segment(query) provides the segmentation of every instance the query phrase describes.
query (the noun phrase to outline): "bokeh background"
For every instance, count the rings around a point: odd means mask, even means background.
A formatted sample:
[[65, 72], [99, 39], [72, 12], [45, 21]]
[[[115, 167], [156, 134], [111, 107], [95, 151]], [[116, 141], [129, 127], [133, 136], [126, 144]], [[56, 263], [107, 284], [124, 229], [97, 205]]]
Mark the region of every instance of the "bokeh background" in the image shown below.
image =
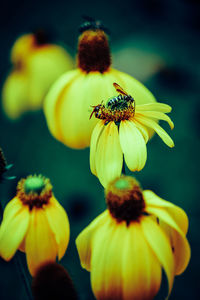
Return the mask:
[[[99, 2], [91, 1], [61, 1], [37, 1], [9, 0], [1, 4], [0, 17], [0, 36], [1, 40], [0, 55], [0, 82], [1, 88], [10, 69], [9, 52], [14, 42], [19, 35], [29, 32], [37, 28], [43, 28], [50, 31], [55, 42], [63, 43], [75, 59], [77, 46], [78, 28], [82, 21], [81, 16], [86, 15], [102, 20], [110, 30], [110, 43], [113, 56], [113, 66], [132, 75], [143, 82], [153, 93], [158, 101], [167, 103], [173, 107], [171, 115], [176, 127], [172, 132], [163, 124], [175, 142], [175, 148], [169, 149], [156, 135], [148, 145], [148, 159], [145, 168], [135, 175], [145, 189], [152, 189], [160, 196], [180, 206], [187, 212], [190, 222], [188, 237], [191, 245], [192, 255], [191, 261], [185, 273], [176, 278], [170, 299], [199, 299], [200, 239], [199, 232], [200, 222], [199, 175], [200, 131], [200, 105], [199, 84], [200, 70], [199, 65], [200, 17], [200, 2], [196, 0], [171, 0], [109, 1], [103, 0]], [[50, 178], [53, 185], [55, 195], [67, 211], [71, 227], [71, 236], [68, 249], [61, 263], [67, 269], [73, 280], [81, 300], [94, 299], [91, 289], [89, 273], [81, 268], [75, 244], [75, 239], [81, 230], [100, 213], [104, 210], [105, 206], [103, 189], [97, 179], [90, 173], [89, 164], [89, 149], [81, 150], [73, 150], [66, 147], [52, 137], [47, 128], [45, 119], [42, 111], [27, 113], [15, 122], [6, 118], [1, 107], [0, 112], [0, 143], [8, 162], [15, 164], [9, 174], [16, 175], [16, 179], [5, 183], [0, 186], [0, 199], [3, 207], [15, 195], [16, 185], [19, 179], [30, 174], [40, 173]], [[0, 299], [14, 299], [19, 300], [28, 299], [16, 262], [15, 258], [8, 263], [0, 259]], [[17, 252], [23, 262], [27, 278], [31, 281], [26, 265], [24, 255]]]

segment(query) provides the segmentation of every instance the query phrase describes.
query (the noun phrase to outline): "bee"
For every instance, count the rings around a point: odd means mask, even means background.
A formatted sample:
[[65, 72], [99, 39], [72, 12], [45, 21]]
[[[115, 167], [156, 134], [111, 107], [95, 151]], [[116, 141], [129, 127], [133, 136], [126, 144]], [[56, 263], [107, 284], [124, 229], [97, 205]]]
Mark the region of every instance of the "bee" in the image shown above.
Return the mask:
[[[132, 96], [127, 94], [121, 86], [116, 83], [113, 83], [114, 88], [115, 86], [116, 91], [120, 93], [121, 94], [117, 97], [121, 96], [123, 100], [127, 100], [125, 101], [132, 103], [133, 105], [133, 102], [135, 107], [135, 101]], [[120, 99], [121, 101], [121, 98]]]
[[119, 121], [127, 118], [130, 114], [134, 114], [135, 110], [135, 101], [132, 97], [132, 96], [127, 94], [117, 83], [113, 83], [114, 87], [115, 87], [116, 91], [120, 93], [119, 95], [107, 101], [106, 107], [103, 103], [102, 105], [103, 101], [99, 104], [95, 106], [90, 106], [94, 109], [90, 115], [89, 119], [91, 119], [94, 113], [95, 117], [99, 119], [106, 120], [106, 124], [111, 121]]
[[123, 99], [122, 95], [120, 95], [118, 96], [113, 98], [108, 101], [107, 106], [108, 107], [112, 106], [112, 107], [116, 106], [119, 101], [123, 100]]
[[93, 110], [89, 118], [90, 120], [92, 117], [94, 113], [95, 115], [95, 117], [101, 119], [105, 119], [104, 115], [104, 111], [105, 107], [101, 102], [101, 104], [94, 106], [90, 106], [93, 107]]

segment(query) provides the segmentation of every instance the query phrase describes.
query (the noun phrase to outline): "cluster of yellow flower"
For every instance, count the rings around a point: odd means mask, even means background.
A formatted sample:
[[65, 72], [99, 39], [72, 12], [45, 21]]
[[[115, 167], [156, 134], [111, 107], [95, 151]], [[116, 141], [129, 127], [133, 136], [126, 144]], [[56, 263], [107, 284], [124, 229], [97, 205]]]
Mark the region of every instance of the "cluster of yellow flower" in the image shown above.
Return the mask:
[[42, 107], [43, 99], [53, 82], [65, 72], [73, 68], [73, 62], [70, 56], [63, 47], [49, 43], [47, 34], [43, 30], [39, 30], [32, 34], [27, 34], [18, 38], [13, 47], [11, 53], [11, 60], [13, 67], [4, 84], [2, 95], [3, 107], [6, 114], [9, 118], [14, 120], [18, 118], [27, 111], [32, 111], [40, 109]]
[[[140, 171], [144, 167], [147, 157], [147, 149], [146, 144], [155, 132], [160, 136], [164, 143], [170, 147], [174, 146], [172, 139], [157, 122], [164, 119], [173, 128], [173, 123], [167, 115], [172, 109], [169, 105], [157, 102], [152, 94], [140, 82], [128, 75], [111, 68], [111, 60], [107, 36], [100, 22], [87, 22], [81, 29], [78, 51], [78, 68], [63, 75], [51, 88], [44, 102], [44, 111], [49, 129], [54, 137], [69, 147], [80, 149], [90, 145], [90, 164], [91, 172], [98, 177], [105, 190], [107, 210], [100, 215], [86, 228], [81, 232], [76, 241], [82, 267], [91, 272], [91, 281], [92, 289], [97, 299], [113, 299], [117, 300], [142, 299], [153, 299], [160, 289], [163, 268], [168, 280], [168, 295], [171, 292], [175, 275], [181, 274], [188, 265], [190, 258], [190, 247], [186, 237], [188, 226], [188, 218], [184, 211], [175, 205], [162, 199], [149, 190], [143, 190], [133, 177], [122, 175], [124, 162], [131, 171]], [[43, 262], [62, 258], [65, 253], [69, 239], [69, 223], [66, 213], [54, 197], [49, 180], [41, 176], [34, 175], [21, 180], [18, 184], [16, 197], [9, 202], [4, 212], [3, 221], [0, 228], [0, 255], [8, 261], [18, 249], [26, 252], [28, 266], [32, 276]]]

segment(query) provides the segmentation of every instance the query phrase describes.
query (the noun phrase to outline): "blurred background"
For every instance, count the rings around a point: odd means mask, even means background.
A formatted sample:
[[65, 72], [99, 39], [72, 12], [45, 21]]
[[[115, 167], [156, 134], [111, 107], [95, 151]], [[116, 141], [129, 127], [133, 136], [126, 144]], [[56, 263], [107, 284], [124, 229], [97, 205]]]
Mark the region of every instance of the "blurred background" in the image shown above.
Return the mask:
[[[0, 30], [1, 34], [0, 63], [0, 80], [1, 90], [6, 77], [11, 70], [10, 55], [11, 47], [19, 35], [30, 32], [38, 28], [43, 28], [51, 33], [53, 42], [63, 44], [75, 60], [77, 46], [78, 28], [82, 21], [81, 15], [87, 15], [102, 20], [110, 31], [110, 43], [114, 67], [135, 77], [144, 83], [152, 92], [158, 101], [166, 103], [174, 108], [170, 116], [176, 125], [172, 132], [163, 123], [162, 125], [172, 137], [175, 142], [175, 148], [169, 149], [156, 135], [148, 144], [148, 159], [145, 168], [139, 173], [134, 174], [141, 183], [144, 189], [151, 189], [161, 197], [182, 207], [188, 213], [190, 224], [188, 236], [192, 251], [192, 257], [189, 265], [184, 274], [175, 278], [175, 282], [170, 299], [199, 299], [200, 239], [199, 235], [200, 221], [199, 176], [200, 126], [200, 103], [199, 86], [200, 70], [199, 66], [200, 22], [199, 14], [200, 4], [199, 0], [171, 0], [109, 1], [103, 0], [99, 2], [89, 1], [46, 1], [12, 1], [8, 0], [2, 4], [0, 12]], [[16, 176], [15, 180], [0, 184], [0, 199], [3, 207], [14, 197], [18, 180], [30, 174], [42, 174], [50, 179], [54, 188], [54, 194], [67, 211], [71, 228], [71, 235], [68, 249], [61, 263], [68, 271], [73, 280], [81, 300], [94, 299], [90, 285], [90, 274], [81, 268], [75, 244], [75, 238], [93, 219], [105, 209], [104, 192], [98, 180], [90, 173], [89, 164], [89, 149], [81, 150], [71, 150], [50, 136], [42, 110], [34, 112], [28, 112], [15, 121], [10, 121], [0, 108], [0, 146], [3, 150], [8, 163], [13, 163], [15, 167], [7, 174]], [[0, 259], [0, 300], [13, 299], [20, 300], [28, 298], [14, 258], [8, 263]], [[27, 278], [31, 280], [25, 262], [25, 256], [21, 253], [17, 253], [23, 261]]]

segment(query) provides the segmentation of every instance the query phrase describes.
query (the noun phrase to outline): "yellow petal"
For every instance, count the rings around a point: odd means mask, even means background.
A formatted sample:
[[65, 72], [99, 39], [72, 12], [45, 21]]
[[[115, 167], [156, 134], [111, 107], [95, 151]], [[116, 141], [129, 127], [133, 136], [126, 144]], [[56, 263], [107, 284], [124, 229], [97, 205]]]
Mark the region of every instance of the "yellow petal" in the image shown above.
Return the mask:
[[174, 230], [170, 232], [170, 237], [173, 249], [173, 253], [175, 257], [175, 274], [181, 274], [186, 268], [189, 262], [191, 254], [190, 253], [190, 247], [188, 242], [184, 234], [168, 211], [167, 212], [164, 208], [152, 207], [151, 208], [150, 206], [146, 208], [146, 211], [157, 216], [158, 218], [167, 224], [172, 228], [174, 229]]
[[17, 207], [13, 209], [13, 213], [7, 211], [6, 213], [8, 217], [8, 219], [4, 216], [3, 221], [0, 228], [0, 255], [7, 261], [11, 259], [20, 245], [26, 234], [28, 228], [29, 222], [29, 211], [27, 206], [23, 207], [21, 205], [21, 209], [17, 208]]
[[163, 141], [166, 144], [170, 147], [174, 147], [174, 143], [170, 136], [169, 136], [163, 128], [154, 121], [146, 117], [139, 114], [135, 114], [135, 117], [134, 117], [136, 120], [137, 121], [144, 125], [146, 125], [148, 127], [153, 128]]
[[142, 114], [143, 116], [156, 119], [160, 120], [164, 120], [164, 121], [168, 122], [169, 125], [172, 130], [174, 128], [174, 124], [170, 118], [170, 117], [163, 113], [164, 112], [152, 111], [143, 111]]
[[27, 34], [20, 36], [15, 42], [12, 48], [11, 53], [11, 61], [15, 64], [16, 64], [20, 61], [26, 61], [31, 52], [35, 46], [35, 39], [33, 34]]
[[25, 112], [28, 108], [29, 90], [28, 92], [29, 85], [29, 81], [27, 73], [20, 71], [12, 71], [6, 80], [3, 87], [2, 94], [2, 98], [3, 108], [6, 114], [9, 118], [14, 120], [15, 119], [19, 118], [21, 114]]
[[16, 197], [14, 198], [10, 201], [9, 201], [4, 210], [4, 214], [3, 216], [7, 221], [11, 220], [14, 216], [16, 214], [23, 208], [23, 204], [22, 203], [19, 199], [20, 198]]
[[138, 122], [134, 119], [133, 120], [133, 121], [137, 128], [139, 129], [143, 136], [146, 143], [148, 142], [150, 135], [147, 128], [140, 123]]
[[163, 103], [147, 103], [149, 104], [137, 105], [136, 108], [136, 112], [153, 111], [157, 111], [165, 113], [167, 113], [171, 112], [172, 109], [171, 106], [168, 105]]
[[119, 140], [118, 129], [114, 122], [111, 122], [107, 125], [106, 125], [104, 130], [103, 130], [98, 142], [96, 156], [95, 161], [96, 165], [96, 169], [97, 175], [101, 183], [104, 187], [111, 181], [120, 176], [122, 167], [123, 157], [121, 148]]
[[95, 233], [99, 226], [103, 226], [106, 221], [108, 218], [108, 211], [105, 211], [100, 215], [83, 230], [78, 236], [76, 240], [76, 244], [78, 251], [81, 263], [81, 266], [87, 270], [90, 271], [91, 253], [91, 249], [93, 237], [94, 233]]
[[190, 246], [185, 236], [180, 235], [176, 230], [172, 230], [172, 240], [174, 252], [173, 252], [175, 259], [175, 274], [178, 275], [179, 275], [184, 272], [187, 267], [190, 260], [191, 255], [191, 251]]
[[145, 141], [142, 135], [133, 122], [125, 120], [126, 121], [121, 121], [119, 131], [119, 137], [122, 150], [124, 155], [125, 161], [128, 167], [131, 171], [137, 171], [141, 170], [144, 166], [146, 162], [147, 157], [147, 153]]
[[167, 237], [157, 224], [151, 218], [147, 217], [143, 217], [141, 224], [145, 237], [151, 248], [157, 257], [165, 272], [168, 280], [168, 284], [169, 292], [170, 294], [173, 285], [174, 277], [174, 260], [172, 252], [171, 246]]
[[172, 217], [183, 232], [185, 234], [187, 233], [188, 229], [188, 218], [184, 210], [168, 201], [164, 200], [158, 196], [153, 192], [149, 190], [144, 190], [143, 193], [144, 199], [148, 206], [159, 207], [167, 209], [167, 210]]
[[50, 131], [53, 136], [60, 140], [61, 136], [59, 128], [59, 124], [57, 122], [59, 117], [60, 111], [60, 107], [63, 99], [63, 95], [76, 77], [80, 75], [80, 74], [78, 70], [72, 70], [63, 75], [54, 83], [46, 97], [44, 101], [44, 111], [48, 127]]
[[3, 216], [3, 220], [0, 227], [0, 235], [3, 235], [10, 221], [12, 221], [12, 220], [23, 208], [22, 202], [16, 197], [15, 197], [7, 204], [4, 210]]
[[55, 261], [57, 252], [57, 245], [55, 240], [54, 235], [49, 226], [44, 210], [39, 208], [33, 208], [31, 213], [31, 217], [29, 227], [26, 238], [25, 244], [25, 248], [28, 266], [31, 275], [34, 275], [37, 269], [42, 263], [50, 261]]
[[104, 130], [105, 126], [104, 127], [104, 123], [101, 119], [96, 125], [92, 133], [90, 145], [90, 167], [91, 171], [94, 175], [98, 175], [96, 173], [96, 165], [95, 161], [96, 155], [96, 151], [99, 139], [103, 130]]
[[92, 244], [91, 271], [91, 282], [93, 291], [97, 299], [115, 299], [117, 300], [122, 299], [122, 294], [123, 280], [122, 275], [122, 251], [123, 243], [126, 231], [125, 225], [117, 224], [114, 219], [113, 221], [110, 216], [106, 223], [100, 226], [95, 234]]
[[123, 292], [123, 299], [127, 299], [141, 300], [139, 299], [148, 300], [153, 299], [157, 293], [160, 287], [161, 279], [161, 267], [159, 262], [145, 238], [140, 224], [136, 222], [129, 224], [125, 240], [121, 245], [122, 254], [123, 254], [122, 260]]
[[110, 74], [114, 75], [115, 80], [114, 82], [118, 83], [123, 89], [135, 99], [137, 105], [148, 103], [151, 103], [156, 101], [154, 96], [153, 95], [143, 84], [131, 76], [127, 74], [114, 69], [110, 69]]
[[107, 90], [106, 79], [102, 73], [96, 72], [92, 72], [88, 74], [81, 72], [80, 73], [79, 77], [76, 78], [63, 95], [60, 104], [59, 112], [57, 121], [59, 122], [60, 126], [60, 130], [62, 134], [62, 142], [68, 146], [74, 148], [83, 148], [89, 146], [92, 132], [98, 120], [93, 116], [90, 120], [89, 118], [91, 114], [93, 108], [91, 106], [100, 104], [103, 96]]
[[50, 200], [50, 202], [47, 206], [45, 210], [44, 210], [50, 227], [52, 231], [54, 234], [55, 238], [58, 248], [58, 259], [60, 260], [64, 255], [68, 245], [69, 241], [70, 232], [69, 221], [66, 213], [64, 209], [63, 208], [53, 196]]
[[30, 82], [29, 93], [30, 91], [29, 100], [30, 109], [34, 110], [40, 108], [43, 102], [45, 96], [48, 90], [53, 83], [65, 72], [71, 69], [73, 65], [72, 60], [66, 51], [62, 47], [55, 45], [46, 45], [39, 48], [31, 53], [27, 62], [27, 69], [29, 73]]

